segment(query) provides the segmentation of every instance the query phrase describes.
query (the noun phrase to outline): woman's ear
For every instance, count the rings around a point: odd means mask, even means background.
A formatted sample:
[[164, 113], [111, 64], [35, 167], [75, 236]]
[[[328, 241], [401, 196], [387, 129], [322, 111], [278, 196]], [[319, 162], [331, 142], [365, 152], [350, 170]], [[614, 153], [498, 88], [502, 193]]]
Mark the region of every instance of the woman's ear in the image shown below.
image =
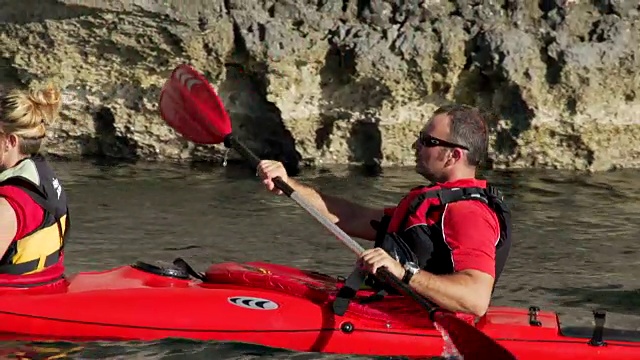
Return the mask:
[[7, 151], [10, 149], [18, 146], [19, 138], [18, 136], [14, 134], [10, 134], [9, 136], [5, 137], [5, 150]]

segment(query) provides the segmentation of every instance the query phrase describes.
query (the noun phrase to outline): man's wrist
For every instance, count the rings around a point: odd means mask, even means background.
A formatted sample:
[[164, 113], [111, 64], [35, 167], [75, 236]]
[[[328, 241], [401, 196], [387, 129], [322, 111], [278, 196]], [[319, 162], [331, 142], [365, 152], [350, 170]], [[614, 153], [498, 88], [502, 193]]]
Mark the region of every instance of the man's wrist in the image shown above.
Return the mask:
[[404, 280], [407, 275], [407, 270], [403, 268], [402, 269], [402, 274], [399, 278], [400, 280], [404, 282]]
[[420, 269], [418, 265], [414, 263], [411, 262], [407, 262], [409, 263], [404, 264], [403, 268], [404, 272], [402, 279], [403, 283], [408, 284], [409, 284], [412, 278], [418, 273]]

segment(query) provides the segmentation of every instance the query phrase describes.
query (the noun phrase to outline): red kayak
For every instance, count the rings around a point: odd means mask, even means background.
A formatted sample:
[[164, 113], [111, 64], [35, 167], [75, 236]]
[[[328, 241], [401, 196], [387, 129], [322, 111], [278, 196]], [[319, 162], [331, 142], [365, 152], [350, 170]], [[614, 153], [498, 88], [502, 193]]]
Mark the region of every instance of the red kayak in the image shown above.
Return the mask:
[[[15, 290], [0, 289], [0, 340], [65, 340], [69, 341], [150, 340], [173, 338], [245, 342], [298, 351], [384, 356], [424, 357], [442, 355], [444, 344], [442, 335], [432, 324], [423, 310], [409, 298], [388, 295], [379, 300], [363, 304], [358, 301], [374, 294], [369, 290], [361, 290], [342, 316], [334, 314], [331, 304], [343, 281], [320, 273], [267, 263], [222, 263], [212, 265], [204, 275], [188, 271], [184, 262], [176, 262], [174, 266], [160, 266], [139, 262], [131, 266], [125, 266], [101, 272], [80, 273], [55, 286]], [[522, 360], [545, 359], [640, 359], [640, 336], [623, 338], [607, 328], [602, 336], [603, 313], [595, 329], [582, 337], [562, 335], [557, 315], [553, 312], [493, 306], [486, 316], [474, 322], [476, 327], [505, 347]]]

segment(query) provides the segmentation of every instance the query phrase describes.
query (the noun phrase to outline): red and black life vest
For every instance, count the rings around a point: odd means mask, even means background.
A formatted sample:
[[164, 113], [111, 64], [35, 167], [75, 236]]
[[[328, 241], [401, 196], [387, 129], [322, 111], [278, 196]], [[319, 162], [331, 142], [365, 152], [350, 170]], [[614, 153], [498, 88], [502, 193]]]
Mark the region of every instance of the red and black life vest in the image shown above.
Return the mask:
[[25, 236], [12, 242], [6, 251], [0, 258], [0, 287], [28, 287], [44, 285], [60, 280], [63, 276], [63, 248], [68, 238], [70, 227], [66, 194], [57, 177], [44, 158], [40, 154], [35, 156], [21, 160], [17, 165], [0, 173], [0, 186], [14, 186], [18, 187], [28, 194], [44, 211], [44, 217], [42, 223], [34, 230]]
[[[449, 188], [436, 186], [430, 187], [421, 186], [414, 188], [400, 201], [392, 216], [385, 215], [379, 222], [371, 222], [377, 232], [374, 246], [382, 248], [402, 264], [408, 261], [416, 262], [423, 270], [436, 274], [454, 273], [450, 249], [443, 238], [442, 223], [442, 215], [435, 217], [430, 213], [436, 211], [442, 214], [446, 205], [458, 201], [479, 201], [484, 203], [496, 214], [500, 227], [500, 235], [496, 242], [495, 275], [494, 288], [505, 265], [511, 246], [511, 219], [510, 212], [499, 191], [494, 186], [482, 186], [483, 182], [475, 181], [476, 186]], [[350, 301], [364, 282], [376, 290], [392, 293], [396, 291], [376, 280], [375, 276], [367, 276], [361, 270], [356, 268], [346, 281], [334, 302], [334, 313], [343, 314]]]

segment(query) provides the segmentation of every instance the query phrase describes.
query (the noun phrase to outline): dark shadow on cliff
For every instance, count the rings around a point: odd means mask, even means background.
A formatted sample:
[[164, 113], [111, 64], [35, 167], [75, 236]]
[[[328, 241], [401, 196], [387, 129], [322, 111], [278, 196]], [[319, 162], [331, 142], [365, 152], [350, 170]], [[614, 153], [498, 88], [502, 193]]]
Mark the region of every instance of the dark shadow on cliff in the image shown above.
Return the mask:
[[[298, 175], [301, 157], [295, 147], [295, 140], [283, 122], [281, 111], [275, 104], [267, 99], [268, 92], [267, 67], [264, 63], [259, 62], [254, 59], [248, 50], [240, 28], [234, 23], [234, 49], [225, 65], [226, 71], [226, 78], [218, 84], [213, 84], [225, 107], [231, 119], [233, 132], [239, 139], [261, 159], [277, 160], [283, 163], [290, 176]], [[255, 169], [248, 167], [251, 173], [255, 173]]]
[[[517, 147], [516, 140], [521, 133], [529, 129], [535, 114], [523, 98], [522, 91], [519, 85], [510, 80], [501, 67], [501, 61], [507, 56], [499, 51], [495, 55], [492, 51], [491, 41], [485, 32], [479, 32], [476, 36], [470, 39], [466, 45], [467, 60], [461, 78], [454, 92], [454, 101], [476, 106], [483, 110], [488, 116], [489, 129], [496, 137], [495, 151], [502, 154], [510, 154], [515, 152]], [[498, 127], [499, 118], [510, 120], [512, 125], [508, 128]], [[491, 168], [491, 159], [487, 165]], [[499, 62], [493, 62], [497, 58]]]
[[108, 106], [102, 106], [93, 113], [94, 129], [94, 135], [84, 135], [81, 139], [81, 155], [86, 158], [92, 159], [95, 165], [114, 165], [122, 163], [135, 164], [139, 159], [138, 150], [139, 146], [135, 140], [122, 135], [118, 135], [115, 126], [115, 117], [113, 112]]
[[349, 137], [347, 142], [351, 153], [350, 160], [352, 162], [360, 163], [361, 174], [372, 176], [380, 175], [382, 172], [381, 162], [383, 157], [382, 150], [382, 139], [378, 119], [372, 119], [367, 122], [363, 121], [359, 121], [352, 126]]
[[[366, 114], [374, 112], [381, 107], [384, 100], [392, 95], [389, 88], [374, 78], [360, 78], [356, 80], [356, 49], [336, 45], [330, 41], [331, 46], [325, 57], [325, 64], [320, 71], [322, 94], [327, 105], [321, 106], [321, 123], [316, 132], [315, 146], [318, 150], [331, 148], [331, 136], [341, 137], [340, 131], [348, 131], [347, 142], [350, 151], [349, 162], [358, 163], [365, 175], [375, 176], [381, 174], [382, 148], [382, 139], [379, 127], [380, 119]], [[351, 118], [351, 113], [365, 114], [362, 118]]]
[[552, 293], [563, 298], [557, 301], [559, 305], [570, 307], [582, 307], [586, 304], [595, 304], [595, 306], [609, 311], [628, 314], [637, 314], [638, 308], [640, 308], [640, 289], [628, 290], [624, 290], [621, 285], [607, 285], [598, 287], [584, 288], [566, 287], [560, 288], [537, 287], [531, 290], [540, 290]]
[[[290, 132], [283, 123], [281, 111], [274, 103], [267, 100], [267, 81], [264, 73], [248, 71], [245, 67], [239, 64], [226, 64], [227, 77], [219, 86], [219, 93], [232, 120], [233, 131], [259, 158], [282, 161], [290, 176], [298, 175], [301, 157], [295, 147], [295, 140]], [[251, 167], [249, 171], [256, 172]]]

